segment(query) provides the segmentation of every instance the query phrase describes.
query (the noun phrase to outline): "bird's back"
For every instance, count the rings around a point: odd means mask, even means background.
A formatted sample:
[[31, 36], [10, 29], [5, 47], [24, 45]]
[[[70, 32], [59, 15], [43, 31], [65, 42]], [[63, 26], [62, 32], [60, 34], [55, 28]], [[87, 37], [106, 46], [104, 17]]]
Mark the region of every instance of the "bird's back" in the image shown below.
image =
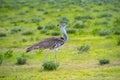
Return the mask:
[[53, 37], [51, 38], [47, 38], [39, 42], [38, 45], [40, 49], [47, 49], [47, 48], [51, 49], [56, 48], [64, 44], [64, 40], [62, 38], [58, 37]]

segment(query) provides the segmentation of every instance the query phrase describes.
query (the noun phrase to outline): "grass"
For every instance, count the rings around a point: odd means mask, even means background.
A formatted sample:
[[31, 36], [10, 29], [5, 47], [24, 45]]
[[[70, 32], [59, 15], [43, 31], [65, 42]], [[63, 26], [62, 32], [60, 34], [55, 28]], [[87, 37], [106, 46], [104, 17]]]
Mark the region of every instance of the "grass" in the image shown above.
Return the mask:
[[[0, 65], [0, 80], [30, 80], [28, 79], [37, 80], [92, 80], [119, 80], [120, 72], [120, 51], [119, 41], [119, 16], [119, 1], [115, 0], [116, 1], [110, 0], [107, 2], [103, 0], [95, 0], [93, 3], [93, 0], [84, 0], [80, 3], [79, 0], [69, 1], [62, 0], [60, 1], [55, 0], [47, 1], [42, 0], [38, 1], [28, 0], [21, 1], [15, 0], [7, 0], [5, 1], [0, 1], [0, 32], [2, 36], [0, 38], [0, 55], [2, 55], [2, 62]], [[42, 51], [36, 50], [29, 53], [25, 53], [27, 47], [28, 47], [34, 43], [38, 42], [43, 39], [54, 36], [61, 35], [59, 29], [56, 25], [60, 23], [68, 23], [68, 26], [66, 28], [69, 38], [67, 42], [59, 49], [58, 54], [59, 62], [59, 66], [56, 70], [52, 71], [44, 71], [42, 68], [44, 57], [47, 50]], [[90, 46], [90, 50], [83, 53], [85, 54], [78, 54], [78, 49], [77, 51], [78, 46], [86, 45], [86, 44]], [[17, 57], [19, 57], [22, 55], [27, 60], [26, 64], [22, 65], [17, 65], [16, 62]], [[111, 60], [109, 64], [100, 65], [98, 61], [102, 59], [106, 59]], [[53, 52], [48, 57], [47, 61], [53, 61], [55, 60]], [[74, 26], [76, 22], [78, 22], [78, 26]], [[3, 54], [7, 53], [8, 58]], [[15, 34], [11, 34], [12, 31]], [[11, 50], [12, 52], [8, 51]]]

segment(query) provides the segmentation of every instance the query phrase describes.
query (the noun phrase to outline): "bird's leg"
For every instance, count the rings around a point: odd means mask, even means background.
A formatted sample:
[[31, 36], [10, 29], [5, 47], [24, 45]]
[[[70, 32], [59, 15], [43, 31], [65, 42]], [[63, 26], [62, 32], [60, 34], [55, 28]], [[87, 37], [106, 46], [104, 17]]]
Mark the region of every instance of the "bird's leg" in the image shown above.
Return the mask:
[[57, 64], [58, 60], [58, 53], [57, 55], [58, 48], [55, 48], [54, 51], [56, 62]]
[[45, 55], [44, 62], [46, 62], [46, 58], [47, 59], [49, 54], [51, 51], [49, 49], [48, 51]]

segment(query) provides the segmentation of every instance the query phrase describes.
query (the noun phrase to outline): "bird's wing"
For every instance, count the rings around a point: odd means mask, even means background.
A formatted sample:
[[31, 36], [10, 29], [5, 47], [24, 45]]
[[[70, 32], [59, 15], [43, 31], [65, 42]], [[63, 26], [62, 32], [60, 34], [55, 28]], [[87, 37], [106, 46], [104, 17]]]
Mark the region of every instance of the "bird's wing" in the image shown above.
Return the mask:
[[51, 38], [47, 38], [39, 42], [34, 44], [31, 46], [27, 48], [26, 52], [30, 52], [31, 50], [38, 49], [53, 49], [58, 47], [64, 44], [64, 42], [63, 38], [57, 37], [53, 37]]
[[50, 48], [51, 49], [56, 48], [64, 44], [64, 40], [62, 38], [58, 37], [53, 37], [51, 38], [47, 38], [42, 41], [38, 43], [40, 49], [41, 48], [46, 49], [46, 48]]

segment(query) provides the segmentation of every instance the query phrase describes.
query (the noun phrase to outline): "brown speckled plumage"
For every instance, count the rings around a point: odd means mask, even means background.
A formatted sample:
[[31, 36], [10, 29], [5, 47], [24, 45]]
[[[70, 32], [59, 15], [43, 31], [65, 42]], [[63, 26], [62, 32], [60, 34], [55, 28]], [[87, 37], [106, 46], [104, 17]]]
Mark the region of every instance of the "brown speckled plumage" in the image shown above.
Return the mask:
[[67, 38], [67, 33], [66, 35], [65, 26], [67, 25], [63, 24], [58, 25], [60, 26], [61, 31], [63, 35], [62, 37], [55, 37], [47, 38], [39, 42], [34, 44], [31, 46], [27, 48], [26, 52], [29, 52], [35, 49], [55, 49], [62, 45], [66, 42]]
[[35, 44], [34, 44], [28, 48], [27, 47], [27, 52], [28, 52], [34, 49], [53, 49], [58, 47], [64, 44], [64, 42], [63, 38], [59, 37], [53, 37], [51, 38], [47, 38]]

